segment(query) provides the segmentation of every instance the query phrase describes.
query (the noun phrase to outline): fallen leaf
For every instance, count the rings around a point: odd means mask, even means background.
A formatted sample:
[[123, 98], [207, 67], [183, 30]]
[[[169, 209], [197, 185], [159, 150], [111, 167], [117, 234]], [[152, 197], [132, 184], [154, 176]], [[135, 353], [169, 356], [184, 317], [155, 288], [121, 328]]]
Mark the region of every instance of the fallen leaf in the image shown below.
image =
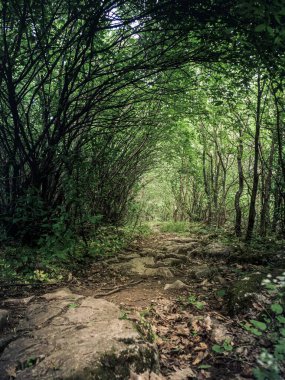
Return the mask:
[[194, 371], [189, 367], [177, 371], [173, 374], [170, 375], [169, 380], [184, 380], [190, 378], [196, 378], [196, 375]]
[[200, 348], [201, 350], [205, 350], [208, 349], [208, 345], [206, 343], [202, 342], [200, 344]]
[[204, 359], [208, 356], [208, 352], [204, 351], [199, 351], [195, 359], [192, 363], [193, 365], [197, 365], [198, 364]]
[[17, 377], [16, 371], [16, 367], [8, 367], [6, 370], [6, 374], [13, 379]]
[[228, 330], [221, 324], [215, 324], [215, 325], [212, 330], [211, 337], [211, 339], [215, 342], [219, 344], [222, 344], [228, 337]]
[[197, 379], [199, 380], [210, 379], [211, 377], [211, 373], [207, 371], [202, 370], [198, 375]]
[[210, 331], [212, 328], [212, 321], [209, 315], [205, 317], [204, 321], [204, 325], [207, 331]]

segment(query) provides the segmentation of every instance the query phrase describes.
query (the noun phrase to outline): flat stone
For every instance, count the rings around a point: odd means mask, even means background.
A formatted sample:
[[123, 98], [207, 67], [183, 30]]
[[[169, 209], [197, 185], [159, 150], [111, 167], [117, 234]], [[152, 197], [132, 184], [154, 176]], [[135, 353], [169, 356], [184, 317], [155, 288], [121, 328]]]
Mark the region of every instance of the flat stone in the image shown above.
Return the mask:
[[131, 270], [131, 272], [141, 275], [145, 274], [146, 266], [150, 265], [154, 265], [154, 258], [152, 257], [142, 257], [144, 258], [132, 259], [129, 263]]
[[207, 266], [208, 265], [198, 265], [192, 267], [190, 272], [194, 278], [198, 280], [202, 280], [206, 278], [211, 277], [215, 271], [215, 268]]
[[146, 372], [159, 374], [158, 356], [155, 346], [143, 340], [130, 321], [120, 319], [120, 311], [117, 306], [105, 300], [88, 297], [83, 298], [64, 289], [59, 291], [42, 296], [40, 300], [29, 305], [26, 311], [26, 316], [19, 326], [19, 330], [29, 329], [28, 335], [18, 337], [8, 345], [0, 358], [0, 380], [8, 380], [11, 374], [19, 380], [31, 380], [35, 379], [48, 380], [69, 380], [73, 379], [82, 380], [122, 380], [129, 379], [131, 370], [137, 374]]
[[197, 248], [198, 244], [197, 242], [193, 242], [182, 246], [178, 248], [177, 247], [176, 254], [181, 255], [181, 254], [185, 254], [189, 253], [196, 248]]
[[4, 309], [0, 309], [0, 330], [3, 330], [6, 325], [7, 325], [9, 316], [9, 311]]
[[189, 286], [185, 284], [185, 283], [180, 280], [177, 280], [171, 284], [166, 284], [164, 288], [164, 290], [170, 290], [183, 289], [187, 289], [188, 287]]
[[31, 297], [19, 298], [10, 298], [3, 301], [3, 305], [8, 306], [17, 306], [15, 305], [23, 306], [28, 305], [35, 297], [33, 296], [29, 296]]
[[43, 298], [48, 301], [55, 300], [76, 300], [84, 297], [82, 296], [77, 294], [73, 294], [68, 288], [62, 288], [54, 292], [48, 293], [44, 295], [40, 296]]
[[215, 256], [225, 256], [229, 255], [232, 251], [232, 248], [225, 245], [221, 243], [217, 242], [214, 242], [209, 244], [204, 248], [204, 252], [207, 254]]
[[157, 268], [157, 275], [160, 276], [164, 277], [165, 278], [173, 278], [174, 276], [172, 272], [169, 268], [165, 267], [159, 267], [161, 268]]
[[167, 278], [173, 278], [174, 276], [170, 269], [166, 267], [159, 267], [157, 268], [149, 268], [145, 269], [144, 274], [146, 276], [157, 276]]

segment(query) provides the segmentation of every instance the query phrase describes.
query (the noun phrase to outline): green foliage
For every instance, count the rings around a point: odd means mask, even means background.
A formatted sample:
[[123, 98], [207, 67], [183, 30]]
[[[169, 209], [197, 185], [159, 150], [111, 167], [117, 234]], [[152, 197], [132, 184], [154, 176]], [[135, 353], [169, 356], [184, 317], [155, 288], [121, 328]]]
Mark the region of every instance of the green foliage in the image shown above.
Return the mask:
[[161, 232], [170, 233], [176, 233], [185, 234], [189, 233], [189, 223], [184, 221], [179, 221], [181, 222], [165, 222], [160, 224], [160, 230]]
[[283, 307], [279, 304], [275, 303], [271, 305], [271, 309], [274, 313], [278, 315], [283, 313]]
[[183, 306], [187, 306], [191, 305], [195, 307], [196, 309], [201, 310], [204, 308], [205, 304], [204, 302], [198, 300], [196, 296], [191, 294], [190, 293], [187, 297], [181, 296], [177, 300], [183, 304]]
[[[273, 301], [270, 306], [270, 310], [272, 314], [270, 319], [264, 316], [264, 322], [253, 320], [249, 321], [258, 329], [261, 330], [260, 333], [254, 335], [261, 335], [261, 331], [269, 330], [267, 336], [271, 339], [272, 349], [263, 349], [258, 359], [257, 358], [258, 367], [254, 368], [253, 373], [257, 380], [275, 380], [280, 379], [280, 364], [284, 362], [285, 358], [285, 331], [284, 326], [285, 322], [285, 318], [283, 314], [285, 297], [285, 273], [273, 279], [270, 273], [263, 281], [263, 284], [266, 288], [273, 296]], [[248, 330], [255, 334], [252, 328]]]
[[68, 306], [69, 309], [74, 309], [78, 308], [79, 305], [75, 303], [70, 303]]
[[140, 320], [136, 322], [136, 325], [135, 325], [139, 333], [142, 334], [143, 337], [149, 341], [149, 342], [154, 343], [157, 338], [157, 336], [153, 330], [151, 323], [147, 321], [143, 315], [140, 315]]
[[39, 247], [19, 246], [8, 246], [2, 249], [0, 260], [0, 279], [6, 281], [13, 281], [19, 279], [29, 282], [59, 282], [68, 276], [69, 271], [77, 270], [85, 266], [91, 261], [114, 255], [120, 251], [139, 233], [139, 229], [122, 228], [106, 227], [96, 228], [95, 232], [85, 241], [72, 230], [67, 228], [63, 218], [61, 217], [53, 228], [54, 235], [44, 235], [38, 242]]
[[224, 297], [226, 294], [226, 290], [224, 289], [218, 289], [216, 293], [218, 297]]
[[220, 345], [216, 344], [212, 346], [212, 350], [217, 353], [220, 353], [229, 352], [233, 350], [233, 347], [231, 343], [231, 340], [227, 339], [225, 340], [224, 341], [222, 345]]
[[128, 320], [128, 312], [121, 310], [120, 313], [119, 320]]
[[[140, 2], [129, 0], [121, 2], [78, 2], [46, 0], [33, 7], [25, 0], [20, 8], [14, 0], [0, 4], [1, 43], [0, 66], [5, 75], [1, 78], [0, 114], [0, 241], [11, 249], [11, 258], [5, 254], [3, 268], [6, 274], [20, 271], [42, 282], [58, 266], [82, 263], [87, 259], [93, 260], [119, 251], [129, 238], [127, 233], [109, 233], [110, 226], [121, 226], [125, 223], [137, 224], [141, 221], [162, 221], [161, 232], [188, 234], [191, 225], [192, 232], [203, 235], [210, 231], [204, 225], [232, 230], [240, 214], [238, 240], [246, 226], [249, 208], [254, 209], [255, 235], [280, 237], [284, 236], [284, 121], [284, 8], [278, 1], [238, 2], [229, 7], [221, 1], [193, 1], [183, 2], [166, 0], [154, 7], [152, 1]], [[254, 159], [257, 176], [254, 181], [252, 168]], [[253, 200], [253, 184], [258, 190]], [[150, 233], [142, 227], [140, 233]], [[257, 135], [257, 124], [262, 126]]]
[[267, 329], [267, 325], [265, 323], [255, 320], [250, 320], [250, 323], [248, 322], [242, 325], [244, 329], [250, 332], [256, 336], [261, 336], [264, 330], [265, 331]]

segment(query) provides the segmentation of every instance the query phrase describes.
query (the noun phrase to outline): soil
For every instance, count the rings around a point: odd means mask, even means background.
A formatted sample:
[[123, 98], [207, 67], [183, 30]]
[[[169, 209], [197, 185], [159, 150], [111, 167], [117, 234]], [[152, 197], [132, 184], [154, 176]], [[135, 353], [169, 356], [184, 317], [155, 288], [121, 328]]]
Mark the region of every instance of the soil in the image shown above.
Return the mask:
[[[260, 347], [270, 344], [265, 337], [258, 337], [245, 330], [241, 325], [250, 319], [256, 319], [265, 309], [269, 301], [265, 293], [260, 288], [260, 282], [270, 269], [262, 265], [248, 264], [246, 259], [241, 261], [240, 252], [236, 253], [235, 248], [216, 241], [213, 243], [209, 237], [191, 234], [185, 236], [174, 234], [157, 232], [152, 236], [135, 241], [123, 252], [114, 257], [95, 263], [79, 273], [71, 275], [68, 283], [55, 285], [33, 286], [21, 286], [4, 289], [5, 298], [26, 297], [30, 295], [46, 293], [59, 287], [66, 286], [74, 293], [109, 300], [121, 308], [121, 318], [132, 320], [145, 338], [157, 344], [160, 355], [161, 372], [164, 379], [220, 379], [231, 380], [254, 379], [252, 370], [256, 365], [256, 360], [260, 352]], [[250, 297], [247, 298], [246, 287], [242, 294], [243, 298], [232, 302], [234, 289], [244, 276], [253, 277], [259, 280], [250, 281]], [[14, 307], [9, 324], [4, 334], [10, 333], [24, 314], [25, 306]], [[164, 290], [165, 284], [173, 284], [177, 279], [185, 283], [185, 288]], [[222, 347], [219, 353], [214, 350], [213, 346]], [[280, 270], [285, 270], [281, 265]]]

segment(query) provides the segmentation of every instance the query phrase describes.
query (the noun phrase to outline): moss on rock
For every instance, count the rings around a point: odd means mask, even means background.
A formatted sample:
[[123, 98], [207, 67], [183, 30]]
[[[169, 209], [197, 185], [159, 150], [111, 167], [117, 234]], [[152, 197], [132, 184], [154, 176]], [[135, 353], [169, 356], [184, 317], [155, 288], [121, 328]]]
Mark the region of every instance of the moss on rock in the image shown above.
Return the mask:
[[225, 298], [226, 302], [226, 308], [229, 315], [234, 315], [242, 312], [250, 306], [257, 295], [260, 292], [262, 279], [264, 278], [264, 273], [256, 272], [257, 273], [252, 273], [244, 276], [240, 279], [233, 283], [233, 284], [229, 289], [226, 294]]

